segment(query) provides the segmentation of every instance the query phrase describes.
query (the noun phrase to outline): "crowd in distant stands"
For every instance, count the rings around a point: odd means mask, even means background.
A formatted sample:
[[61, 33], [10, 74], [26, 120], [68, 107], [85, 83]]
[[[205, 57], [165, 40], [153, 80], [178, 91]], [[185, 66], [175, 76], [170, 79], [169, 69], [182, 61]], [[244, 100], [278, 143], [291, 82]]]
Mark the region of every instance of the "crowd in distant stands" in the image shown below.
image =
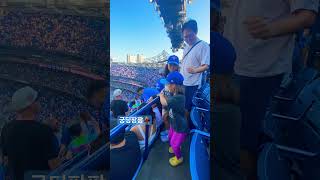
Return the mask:
[[107, 33], [106, 31], [107, 21], [91, 17], [86, 17], [70, 15], [37, 13], [27, 13], [20, 10], [13, 10], [6, 15], [0, 18], [0, 45], [27, 48], [31, 48], [54, 52], [59, 52], [79, 56], [89, 62], [100, 61], [104, 61], [108, 58], [107, 45]]
[[137, 86], [146, 86], [146, 82], [145, 80], [143, 81], [138, 81], [135, 79], [133, 79], [121, 76], [112, 76], [111, 74], [110, 79], [110, 81], [115, 81], [124, 82], [132, 84], [137, 84]]
[[159, 68], [150, 68], [144, 67], [134, 66], [119, 64], [111, 64], [110, 71], [110, 75], [113, 76], [119, 76], [132, 79], [141, 82], [145, 82], [148, 87], [151, 87], [155, 85], [156, 81], [160, 78], [159, 73]]
[[110, 93], [110, 100], [112, 100], [112, 92], [116, 89], [118, 88], [122, 90], [122, 96], [125, 101], [129, 102], [133, 100], [136, 96], [137, 95], [136, 90], [140, 87], [146, 88], [149, 87], [155, 87], [156, 81], [161, 78], [160, 77], [159, 72], [159, 68], [151, 68], [139, 66], [134, 66], [122, 64], [111, 64], [110, 69], [110, 75], [112, 79], [111, 78], [110, 85], [111, 86]]
[[25, 81], [29, 83], [43, 86], [55, 89], [61, 91], [65, 92], [70, 93], [78, 97], [82, 97], [85, 92], [87, 86], [92, 80], [79, 75], [74, 74], [66, 72], [63, 72], [37, 66], [38, 65], [33, 65], [13, 63], [0, 63], [0, 75], [5, 76], [19, 80]]
[[130, 91], [131, 92], [136, 93], [136, 90], [140, 87], [145, 87], [143, 86], [137, 86], [133, 84], [126, 83], [114, 81], [112, 81], [110, 82], [111, 86], [116, 87], [121, 89]]

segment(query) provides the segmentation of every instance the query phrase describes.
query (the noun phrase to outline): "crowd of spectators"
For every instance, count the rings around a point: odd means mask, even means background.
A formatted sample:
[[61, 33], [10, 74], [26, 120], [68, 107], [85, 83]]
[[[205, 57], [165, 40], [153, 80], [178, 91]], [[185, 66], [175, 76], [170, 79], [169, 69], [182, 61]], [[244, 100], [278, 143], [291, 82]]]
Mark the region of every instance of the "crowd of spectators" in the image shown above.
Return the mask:
[[155, 86], [156, 81], [160, 78], [159, 72], [159, 68], [151, 68], [139, 66], [133, 66], [122, 64], [111, 64], [110, 67], [110, 76], [115, 76], [127, 78], [140, 82], [146, 83], [146, 86], [149, 87]]
[[142, 86], [137, 86], [134, 84], [127, 83], [123, 82], [116, 81], [112, 81], [110, 82], [111, 86], [126, 90], [130, 91], [135, 93], [139, 87], [144, 87]]
[[63, 53], [80, 57], [86, 61], [91, 62], [99, 61], [101, 62], [106, 61], [108, 57], [107, 36], [106, 28], [107, 26], [107, 20], [91, 17], [57, 14], [35, 13], [25, 12], [22, 10], [12, 10], [6, 15], [0, 18], [0, 45], [23, 48], [32, 48], [45, 51]]
[[146, 82], [138, 82], [138, 81], [123, 77], [111, 76], [110, 79], [111, 82], [119, 82], [128, 84], [139, 87], [142, 87], [146, 86]]
[[18, 80], [25, 81], [29, 83], [51, 88], [72, 94], [78, 97], [82, 97], [85, 92], [88, 85], [92, 80], [88, 78], [78, 75], [66, 72], [59, 71], [37, 66], [37, 65], [24, 64], [14, 63], [6, 63], [2, 62], [0, 65], [0, 75], [4, 76], [13, 77]]
[[136, 90], [140, 87], [146, 88], [147, 87], [155, 87], [157, 80], [161, 78], [159, 74], [159, 68], [154, 68], [139, 66], [135, 66], [123, 64], [111, 64], [110, 67], [110, 75], [111, 79], [110, 84], [111, 87], [110, 92], [110, 98], [112, 101], [112, 92], [117, 88], [123, 90], [122, 94], [123, 100], [127, 101], [128, 102], [132, 101], [137, 95]]

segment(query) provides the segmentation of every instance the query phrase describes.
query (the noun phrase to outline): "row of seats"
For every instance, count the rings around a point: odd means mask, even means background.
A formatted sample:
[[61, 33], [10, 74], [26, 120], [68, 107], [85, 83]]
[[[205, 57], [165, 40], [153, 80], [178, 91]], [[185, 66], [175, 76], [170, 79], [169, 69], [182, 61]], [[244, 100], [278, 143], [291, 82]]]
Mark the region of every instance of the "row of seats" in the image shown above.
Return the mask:
[[191, 131], [192, 137], [190, 147], [190, 168], [191, 176], [193, 180], [210, 179], [210, 149], [209, 145], [210, 139], [210, 131], [211, 127], [210, 118], [210, 87], [209, 83], [205, 83], [195, 94], [192, 101], [193, 105], [190, 115], [190, 117], [194, 127]]
[[[280, 90], [275, 95], [271, 106], [263, 124], [263, 128], [264, 134], [268, 136], [266, 143], [261, 146], [258, 162], [258, 175], [260, 180], [272, 180], [277, 179], [281, 180], [302, 179], [314, 180], [319, 179], [320, 175], [320, 118], [320, 80], [318, 70], [312, 67], [316, 52], [313, 45], [320, 42], [316, 37], [320, 36], [319, 30], [312, 34], [313, 39], [311, 43], [310, 53], [308, 61], [309, 67], [303, 69], [288, 77], [283, 83]], [[320, 20], [318, 17], [318, 24]]]
[[[261, 179], [287, 179], [292, 176], [296, 176], [303, 179], [308, 175], [308, 179], [317, 179], [320, 174], [313, 176], [308, 172], [304, 171], [306, 166], [311, 166], [308, 160], [320, 156], [320, 128], [319, 124], [320, 110], [319, 108], [320, 102], [319, 90], [320, 86], [320, 78], [319, 78], [303, 88], [303, 89], [289, 107], [286, 108], [286, 115], [281, 115], [278, 111], [270, 112], [266, 119], [267, 125], [265, 128], [267, 134], [271, 134], [272, 140], [261, 147], [262, 151], [259, 160], [258, 172]], [[313, 162], [312, 168], [319, 168], [320, 161], [317, 161], [317, 163]], [[301, 172], [300, 174], [296, 172]]]

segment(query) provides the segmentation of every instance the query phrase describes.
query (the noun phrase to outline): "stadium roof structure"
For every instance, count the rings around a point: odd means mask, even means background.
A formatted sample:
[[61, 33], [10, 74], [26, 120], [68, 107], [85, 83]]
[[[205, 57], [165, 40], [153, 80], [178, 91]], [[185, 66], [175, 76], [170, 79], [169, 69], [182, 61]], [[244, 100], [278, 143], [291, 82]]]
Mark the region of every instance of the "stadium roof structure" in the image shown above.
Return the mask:
[[53, 13], [72, 14], [88, 16], [105, 17], [109, 18], [109, 14], [110, 0], [0, 0], [0, 9], [13, 8], [21, 8], [25, 10], [38, 11], [44, 10], [49, 13], [51, 12]]
[[191, 3], [191, 0], [150, 0], [150, 2], [155, 4], [156, 11], [158, 11], [161, 18], [163, 22], [169, 37], [171, 41], [172, 46], [171, 48], [173, 52], [175, 52], [179, 50], [177, 49], [183, 48], [184, 43], [183, 42], [183, 38], [181, 32], [181, 30], [182, 26], [186, 19], [186, 5], [187, 3]]
[[162, 63], [166, 61], [169, 55], [169, 53], [164, 50], [162, 52], [155, 56], [147, 58], [145, 60], [146, 63]]

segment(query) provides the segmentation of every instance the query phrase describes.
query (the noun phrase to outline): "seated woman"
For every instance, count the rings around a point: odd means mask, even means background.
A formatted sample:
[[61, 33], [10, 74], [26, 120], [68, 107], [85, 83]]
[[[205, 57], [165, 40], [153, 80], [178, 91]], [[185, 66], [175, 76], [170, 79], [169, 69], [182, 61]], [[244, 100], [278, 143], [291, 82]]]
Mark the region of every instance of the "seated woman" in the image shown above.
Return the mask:
[[[152, 118], [152, 125], [149, 126], [149, 135], [148, 142], [150, 143], [155, 139], [158, 126], [156, 125], [159, 124], [159, 120], [155, 120], [158, 119], [155, 117], [161, 117], [158, 107], [157, 108], [156, 104], [151, 107], [153, 108], [141, 115], [150, 115]], [[138, 139], [138, 140], [140, 147], [140, 151], [141, 149], [142, 153], [145, 148], [145, 135], [146, 129], [145, 125], [135, 125], [129, 130], [135, 133]], [[140, 109], [147, 104], [145, 103], [144, 103], [140, 105], [139, 109]]]

